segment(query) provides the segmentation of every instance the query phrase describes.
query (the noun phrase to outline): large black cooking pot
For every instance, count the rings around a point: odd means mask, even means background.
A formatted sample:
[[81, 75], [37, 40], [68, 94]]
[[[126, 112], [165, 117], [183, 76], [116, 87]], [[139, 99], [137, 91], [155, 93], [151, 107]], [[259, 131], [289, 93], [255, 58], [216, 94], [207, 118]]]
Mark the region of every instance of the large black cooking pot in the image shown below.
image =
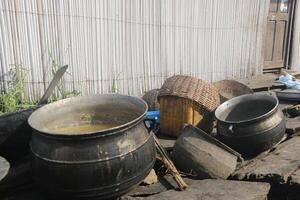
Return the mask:
[[285, 119], [282, 112], [278, 107], [278, 98], [265, 94], [247, 94], [229, 100], [220, 105], [215, 111], [215, 115], [217, 119], [217, 125], [218, 137], [226, 144], [242, 154], [246, 156], [253, 156], [270, 148], [281, 140], [285, 132]]
[[[138, 98], [123, 95], [113, 94], [105, 95], [94, 95], [82, 97], [78, 97], [61, 100], [43, 107], [34, 112], [28, 120], [29, 124], [34, 130], [32, 135], [31, 148], [33, 155], [33, 167], [34, 177], [40, 187], [55, 196], [63, 197], [67, 197], [67, 199], [90, 198], [104, 199], [118, 196], [124, 193], [144, 179], [152, 168], [155, 161], [155, 146], [153, 136], [148, 132], [143, 123], [144, 118], [147, 110], [147, 104], [142, 100]], [[75, 127], [79, 124], [118, 124], [118, 126], [100, 131], [66, 133], [57, 131], [61, 127]]]

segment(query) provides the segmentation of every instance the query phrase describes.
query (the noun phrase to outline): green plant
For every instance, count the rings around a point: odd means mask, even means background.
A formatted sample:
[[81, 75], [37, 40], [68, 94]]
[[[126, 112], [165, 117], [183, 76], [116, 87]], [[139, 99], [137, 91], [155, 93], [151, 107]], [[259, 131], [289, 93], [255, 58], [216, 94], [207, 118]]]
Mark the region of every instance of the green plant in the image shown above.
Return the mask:
[[0, 100], [0, 114], [4, 114], [4, 113], [17, 111], [17, 110], [30, 107], [34, 105], [33, 103], [30, 103], [23, 100], [24, 95], [25, 91], [24, 82], [26, 77], [29, 72], [29, 70], [23, 68], [19, 65], [11, 65], [9, 70], [7, 74], [5, 74], [5, 78], [7, 79], [7, 87], [1, 91]]
[[112, 82], [112, 88], [111, 92], [114, 93], [118, 93], [119, 92], [118, 88], [117, 81], [118, 80], [121, 73], [122, 72], [118, 73], [120, 74], [114, 75]]
[[[24, 83], [26, 78], [30, 71], [26, 69], [21, 67], [21, 65], [11, 65], [9, 71], [0, 78], [5, 80], [6, 87], [0, 89], [0, 115], [6, 113], [10, 112], [14, 112], [21, 109], [28, 108], [35, 105], [37, 102], [29, 102], [24, 100], [25, 88]], [[52, 96], [52, 101], [80, 95], [80, 92], [75, 90], [71, 91], [67, 91], [63, 86], [63, 82], [62, 84], [61, 80], [57, 86], [57, 93]], [[51, 71], [53, 75], [54, 75], [60, 66], [57, 63], [50, 53], [51, 63]]]
[[112, 87], [112, 93], [118, 93], [118, 90], [116, 80], [117, 79], [113, 78]]

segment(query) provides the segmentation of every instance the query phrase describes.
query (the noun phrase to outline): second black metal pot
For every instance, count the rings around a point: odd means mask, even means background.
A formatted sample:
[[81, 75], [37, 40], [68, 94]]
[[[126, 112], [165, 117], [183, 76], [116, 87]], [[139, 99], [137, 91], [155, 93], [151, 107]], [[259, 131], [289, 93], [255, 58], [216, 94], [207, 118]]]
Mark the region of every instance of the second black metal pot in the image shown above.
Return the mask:
[[265, 94], [250, 94], [239, 96], [227, 101], [220, 105], [215, 112], [215, 115], [217, 119], [217, 125], [218, 137], [226, 144], [245, 156], [254, 156], [270, 148], [281, 140], [284, 135], [286, 122], [283, 113], [278, 107], [278, 98]]

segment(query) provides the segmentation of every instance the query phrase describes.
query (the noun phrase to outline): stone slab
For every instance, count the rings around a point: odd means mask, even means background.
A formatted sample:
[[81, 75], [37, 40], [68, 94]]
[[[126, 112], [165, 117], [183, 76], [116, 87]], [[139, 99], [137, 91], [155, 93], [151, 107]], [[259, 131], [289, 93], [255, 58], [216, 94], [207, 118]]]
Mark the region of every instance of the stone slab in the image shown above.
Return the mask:
[[[271, 186], [267, 183], [260, 183], [240, 181], [217, 180], [213, 179], [201, 180], [196, 180], [184, 178], [189, 187], [186, 191], [179, 191], [172, 177], [168, 176], [164, 179], [169, 182], [165, 184], [163, 180], [155, 184], [146, 187], [138, 186], [128, 194], [118, 199], [123, 200], [158, 200], [156, 199], [165, 200], [181, 199], [190, 200], [196, 200], [200, 199], [211, 200], [266, 200]], [[39, 191], [37, 188], [31, 188], [31, 189], [20, 191], [12, 195], [0, 198], [7, 200], [31, 200], [33, 199], [46, 200], [47, 196]]]
[[137, 197], [146, 196], [157, 194], [168, 190], [176, 188], [176, 183], [174, 183], [171, 179], [171, 182], [164, 177], [158, 177], [158, 182], [154, 184], [145, 186], [138, 185], [140, 186], [135, 186], [132, 190], [128, 192], [125, 196]]
[[300, 130], [300, 117], [297, 117], [293, 118], [289, 118], [287, 119], [286, 128], [286, 133], [290, 134], [294, 134], [299, 132]]
[[280, 184], [288, 184], [292, 174], [300, 167], [300, 136], [296, 136], [278, 145], [275, 150], [265, 155], [252, 160], [243, 166], [234, 173], [233, 178], [239, 180], [263, 181], [267, 181], [271, 183]]
[[173, 137], [166, 135], [159, 133], [161, 134], [157, 134], [157, 139], [158, 137], [159, 141], [164, 148], [168, 150], [174, 149], [173, 148], [174, 146], [177, 138], [175, 137]]
[[246, 182], [242, 181], [234, 181], [222, 180], [208, 179], [206, 180], [195, 180], [190, 183], [188, 189], [185, 191], [170, 190], [154, 195], [146, 197], [139, 197], [135, 198], [131, 197], [124, 197], [120, 199], [125, 200], [158, 200], [156, 199], [163, 200], [172, 200], [176, 199], [193, 200], [205, 199], [206, 200], [242, 200], [240, 199], [247, 200], [266, 200], [271, 186], [267, 183]]
[[296, 171], [291, 174], [288, 181], [289, 181], [289, 185], [298, 186], [300, 186], [300, 171], [298, 168]]

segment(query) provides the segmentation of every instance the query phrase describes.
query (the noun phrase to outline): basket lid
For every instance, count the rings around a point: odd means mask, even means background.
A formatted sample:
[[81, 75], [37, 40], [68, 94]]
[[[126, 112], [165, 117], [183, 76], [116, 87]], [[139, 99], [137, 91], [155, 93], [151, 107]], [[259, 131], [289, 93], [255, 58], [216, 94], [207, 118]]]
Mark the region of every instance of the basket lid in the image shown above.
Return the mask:
[[158, 95], [158, 99], [164, 96], [173, 96], [185, 98], [190, 100], [194, 102], [200, 106], [205, 108], [208, 112], [214, 111], [220, 103], [220, 97], [217, 89], [211, 84], [207, 82], [197, 78], [189, 76], [183, 75], [176, 75], [167, 79], [162, 86]]
[[220, 81], [214, 82], [213, 84], [217, 89], [222, 97], [224, 97], [226, 101], [227, 100], [237, 96], [240, 96], [246, 94], [250, 94], [254, 91], [247, 86], [242, 83], [239, 82], [234, 80], [222, 80]]

